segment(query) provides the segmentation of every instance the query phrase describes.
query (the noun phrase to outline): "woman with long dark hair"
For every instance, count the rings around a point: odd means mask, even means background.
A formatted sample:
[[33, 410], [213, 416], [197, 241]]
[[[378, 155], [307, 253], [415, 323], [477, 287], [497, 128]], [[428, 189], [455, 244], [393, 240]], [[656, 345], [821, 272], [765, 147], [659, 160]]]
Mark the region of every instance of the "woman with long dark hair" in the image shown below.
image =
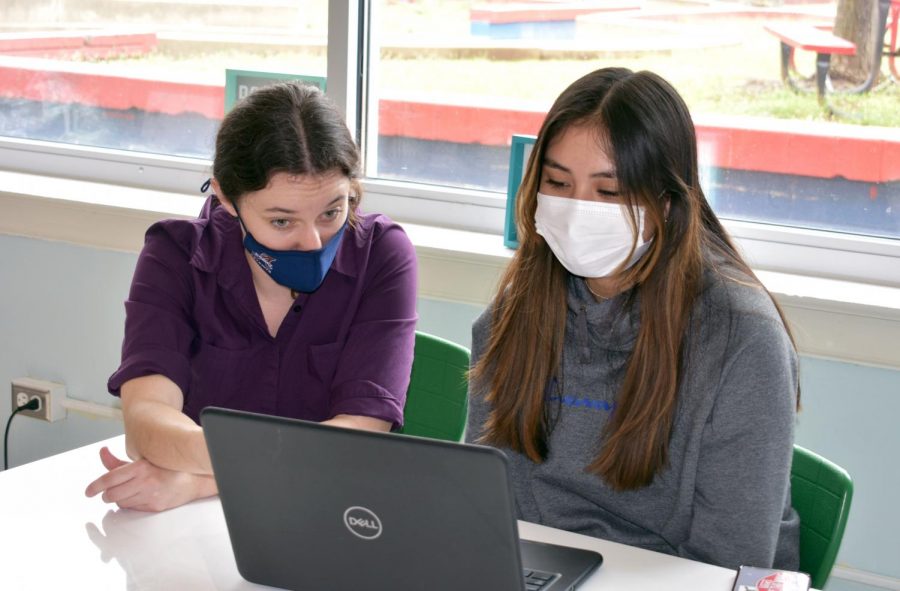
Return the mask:
[[798, 565], [798, 519], [790, 504], [789, 477], [795, 416], [799, 400], [796, 350], [779, 308], [740, 255], [710, 207], [699, 184], [695, 130], [686, 105], [669, 83], [653, 73], [610, 68], [593, 72], [576, 81], [559, 96], [541, 127], [517, 197], [517, 229], [520, 245], [499, 286], [494, 302], [474, 324], [468, 439], [502, 448], [509, 454], [519, 514], [522, 519], [729, 567], [745, 564], [794, 568]]
[[121, 396], [129, 463], [103, 449], [100, 455], [107, 472], [88, 486], [86, 493], [128, 508], [157, 511], [217, 493], [199, 417], [201, 409], [211, 405], [384, 432], [401, 424], [413, 353], [416, 312], [416, 262], [413, 247], [401, 228], [383, 215], [361, 213], [360, 160], [358, 149], [337, 108], [316, 88], [292, 82], [259, 89], [236, 105], [223, 121], [217, 136], [212, 178], [204, 187], [213, 189], [198, 220], [165, 220], [149, 228], [126, 304], [126, 321], [121, 366], [109, 379], [109, 392]]

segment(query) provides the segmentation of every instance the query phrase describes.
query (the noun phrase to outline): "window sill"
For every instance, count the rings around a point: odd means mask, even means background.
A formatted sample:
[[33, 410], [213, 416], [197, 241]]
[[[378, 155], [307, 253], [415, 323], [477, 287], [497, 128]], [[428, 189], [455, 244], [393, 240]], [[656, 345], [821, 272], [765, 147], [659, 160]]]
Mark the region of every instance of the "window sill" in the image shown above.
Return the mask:
[[[4, 213], [0, 218], [0, 233], [66, 242], [88, 247], [137, 253], [142, 246], [145, 229], [155, 221], [169, 217], [193, 217], [199, 212], [202, 202], [198, 197], [151, 190], [12, 172], [0, 171], [0, 201]], [[900, 348], [896, 347], [896, 335], [900, 333], [900, 288], [762, 270], [757, 274], [782, 305], [794, 330], [801, 354], [882, 367], [900, 368]], [[416, 248], [420, 267], [419, 293], [423, 297], [478, 306], [485, 306], [492, 297], [496, 283], [512, 255], [497, 235], [415, 224], [403, 223]]]

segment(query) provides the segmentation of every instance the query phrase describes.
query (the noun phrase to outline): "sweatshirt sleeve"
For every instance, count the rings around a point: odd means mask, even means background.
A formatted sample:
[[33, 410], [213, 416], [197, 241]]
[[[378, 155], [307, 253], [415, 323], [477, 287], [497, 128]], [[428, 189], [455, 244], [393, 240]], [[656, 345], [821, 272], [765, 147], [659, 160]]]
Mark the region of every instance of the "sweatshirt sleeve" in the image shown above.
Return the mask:
[[712, 413], [703, 430], [693, 503], [693, 515], [688, 538], [677, 548], [679, 555], [728, 567], [737, 567], [742, 564], [771, 568], [775, 559], [786, 506], [789, 507], [789, 474], [791, 464], [798, 382], [796, 353], [784, 327], [777, 315], [744, 314], [733, 323]]

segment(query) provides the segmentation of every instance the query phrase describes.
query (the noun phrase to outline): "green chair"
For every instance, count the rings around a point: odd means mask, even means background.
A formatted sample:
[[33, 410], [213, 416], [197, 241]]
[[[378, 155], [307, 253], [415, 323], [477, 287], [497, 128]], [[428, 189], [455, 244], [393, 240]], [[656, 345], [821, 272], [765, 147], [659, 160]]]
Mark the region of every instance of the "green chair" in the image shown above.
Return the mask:
[[810, 573], [812, 587], [822, 589], [828, 578], [840, 547], [848, 516], [853, 492], [853, 483], [848, 473], [841, 467], [805, 448], [795, 445], [791, 473], [792, 504], [800, 518], [800, 571]]
[[410, 382], [404, 414], [404, 427], [398, 432], [410, 435], [453, 441], [462, 441], [467, 416], [467, 376], [470, 354], [468, 349], [452, 342], [417, 331], [415, 337], [415, 349]]

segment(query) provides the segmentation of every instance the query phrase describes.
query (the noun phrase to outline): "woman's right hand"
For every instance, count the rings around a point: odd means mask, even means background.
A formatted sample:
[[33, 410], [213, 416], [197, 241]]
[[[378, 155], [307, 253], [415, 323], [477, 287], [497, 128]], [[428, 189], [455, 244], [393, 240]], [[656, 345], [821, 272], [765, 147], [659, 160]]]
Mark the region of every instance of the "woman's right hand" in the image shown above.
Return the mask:
[[102, 493], [102, 501], [109, 503], [116, 503], [119, 507], [154, 512], [162, 511], [182, 505], [196, 499], [211, 496], [217, 494], [216, 484], [211, 476], [174, 471], [161, 468], [144, 459], [131, 462], [120, 459], [113, 455], [106, 446], [100, 449], [100, 458], [107, 472], [89, 484], [85, 491], [86, 496], [91, 497]]

